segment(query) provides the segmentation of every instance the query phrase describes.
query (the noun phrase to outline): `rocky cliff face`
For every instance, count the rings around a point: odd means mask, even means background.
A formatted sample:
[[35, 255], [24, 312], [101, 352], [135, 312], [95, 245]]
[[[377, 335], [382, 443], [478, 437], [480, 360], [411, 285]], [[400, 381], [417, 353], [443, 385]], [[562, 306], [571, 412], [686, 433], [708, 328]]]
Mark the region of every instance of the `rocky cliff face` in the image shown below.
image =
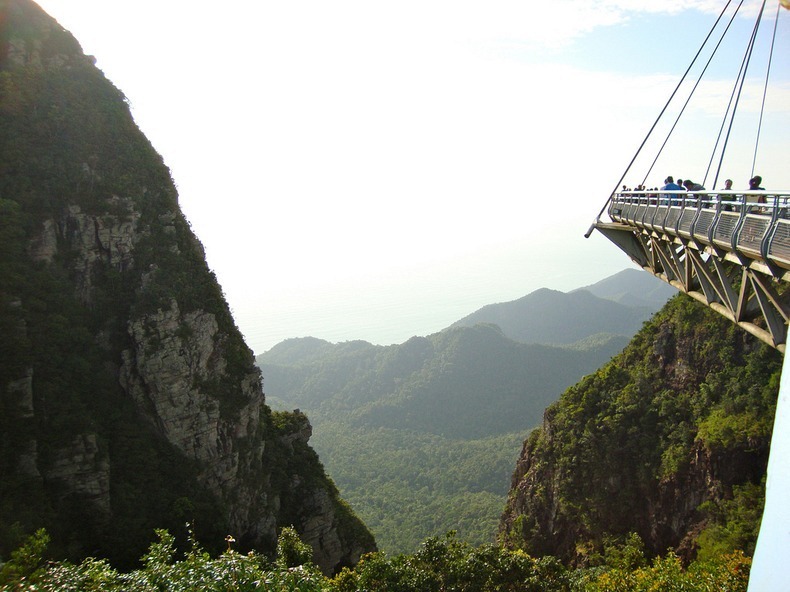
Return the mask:
[[[719, 544], [752, 552], [761, 513], [762, 492], [782, 356], [684, 295], [674, 298], [634, 339], [620, 356], [567, 391], [545, 414], [543, 424], [527, 438], [513, 476], [508, 503], [500, 525], [501, 540], [537, 555], [552, 554], [572, 564], [590, 564], [608, 543], [635, 531], [642, 538], [648, 551], [657, 554], [672, 548], [687, 560], [694, 556], [716, 528]], [[729, 540], [718, 535], [729, 528]]]
[[180, 211], [170, 174], [133, 122], [123, 97], [83, 53], [74, 38], [29, 0], [0, 1], [0, 320], [4, 343], [0, 357], [0, 494], [4, 500], [0, 513], [0, 556], [16, 543], [15, 534], [45, 525], [65, 555], [101, 551], [122, 561], [137, 558], [155, 529], [190, 521], [209, 538], [230, 533], [245, 546], [273, 550], [278, 528], [292, 524], [314, 550], [316, 561], [327, 573], [357, 560], [362, 553], [375, 548], [371, 535], [341, 500], [309, 446], [310, 426], [303, 414], [273, 414], [265, 404], [261, 376], [232, 319], [217, 282], [206, 266], [203, 250]]

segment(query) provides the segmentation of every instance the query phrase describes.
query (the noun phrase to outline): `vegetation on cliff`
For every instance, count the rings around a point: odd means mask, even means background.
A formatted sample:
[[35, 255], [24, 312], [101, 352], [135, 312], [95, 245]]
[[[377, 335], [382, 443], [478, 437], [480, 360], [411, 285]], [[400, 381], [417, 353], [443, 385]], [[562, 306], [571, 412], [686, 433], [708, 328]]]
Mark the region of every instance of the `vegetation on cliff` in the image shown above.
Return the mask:
[[566, 391], [559, 400], [547, 409], [542, 427], [530, 433], [514, 474], [509, 502], [501, 524], [501, 537], [508, 545], [539, 555], [553, 555], [567, 562], [594, 564], [606, 544], [636, 531], [644, 541], [648, 555], [656, 555], [671, 547], [687, 560], [699, 553], [704, 557], [736, 549], [752, 554], [762, 509], [764, 480], [781, 368], [781, 355], [712, 311], [680, 294], [654, 317], [619, 356]]
[[0, 556], [6, 557], [27, 534], [46, 526], [53, 555], [77, 560], [90, 554], [111, 558], [117, 566], [132, 566], [144, 551], [155, 528], [166, 528], [180, 536], [188, 520], [198, 540], [215, 541], [217, 551], [225, 534], [233, 532], [242, 548], [274, 553], [277, 529], [292, 524], [308, 535], [325, 570], [352, 563], [363, 551], [375, 549], [373, 538], [340, 497], [308, 443], [310, 425], [302, 414], [273, 414], [264, 404], [259, 370], [234, 321], [214, 274], [209, 270], [202, 247], [179, 208], [176, 188], [162, 159], [135, 124], [124, 96], [84, 54], [76, 40], [30, 0], [0, 1], [0, 366]]

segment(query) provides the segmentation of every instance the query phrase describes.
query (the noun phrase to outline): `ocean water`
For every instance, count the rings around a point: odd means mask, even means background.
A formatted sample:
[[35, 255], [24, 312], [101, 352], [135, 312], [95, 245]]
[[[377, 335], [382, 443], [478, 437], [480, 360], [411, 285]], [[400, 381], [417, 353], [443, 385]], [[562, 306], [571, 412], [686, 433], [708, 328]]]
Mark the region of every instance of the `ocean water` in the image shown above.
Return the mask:
[[559, 246], [525, 247], [517, 245], [494, 253], [482, 253], [435, 265], [410, 265], [382, 274], [361, 273], [357, 276], [345, 277], [342, 282], [304, 283], [273, 290], [262, 288], [227, 295], [234, 317], [248, 344], [257, 355], [263, 353], [284, 339], [311, 336], [335, 343], [353, 340], [361, 340], [380, 345], [403, 343], [411, 337], [430, 335], [488, 304], [512, 301], [543, 287], [566, 291], [592, 284], [631, 266], [630, 260], [603, 237], [594, 235], [590, 240], [580, 238], [580, 248], [569, 250]]

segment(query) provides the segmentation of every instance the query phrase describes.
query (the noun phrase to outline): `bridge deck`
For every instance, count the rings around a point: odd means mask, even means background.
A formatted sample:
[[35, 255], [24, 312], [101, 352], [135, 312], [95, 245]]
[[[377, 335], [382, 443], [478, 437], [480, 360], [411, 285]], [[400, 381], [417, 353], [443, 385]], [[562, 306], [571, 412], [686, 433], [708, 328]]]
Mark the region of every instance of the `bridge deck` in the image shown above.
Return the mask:
[[790, 291], [784, 288], [790, 280], [790, 192], [753, 191], [747, 192], [626, 191], [614, 194], [609, 201], [608, 212], [611, 222], [596, 222], [595, 227], [627, 253], [640, 266], [723, 314], [750, 332], [784, 352], [790, 313]]

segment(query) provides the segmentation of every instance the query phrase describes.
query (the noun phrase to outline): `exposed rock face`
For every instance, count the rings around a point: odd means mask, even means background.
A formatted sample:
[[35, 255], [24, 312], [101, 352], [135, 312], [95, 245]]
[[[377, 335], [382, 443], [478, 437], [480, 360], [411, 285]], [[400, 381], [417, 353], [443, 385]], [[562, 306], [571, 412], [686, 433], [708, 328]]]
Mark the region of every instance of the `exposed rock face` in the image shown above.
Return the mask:
[[554, 555], [572, 564], [585, 564], [600, 551], [608, 538], [638, 533], [651, 553], [662, 553], [671, 548], [688, 560], [696, 554], [698, 536], [717, 519], [705, 506], [733, 499], [735, 488], [750, 485], [758, 488], [765, 474], [781, 363], [781, 356], [689, 298], [676, 298], [646, 326], [620, 356], [564, 393], [558, 402], [547, 409], [542, 426], [527, 438], [513, 475], [508, 503], [500, 524], [500, 539], [536, 555]]
[[[600, 550], [601, 533], [616, 537], [632, 532], [638, 533], [652, 553], [661, 553], [671, 548], [686, 560], [693, 558], [696, 551], [696, 538], [707, 524], [707, 518], [699, 509], [705, 501], [731, 498], [733, 484], [759, 482], [765, 472], [769, 442], [759, 442], [754, 449], [728, 450], [711, 450], [697, 443], [691, 452], [691, 461], [686, 469], [668, 478], [645, 483], [640, 489], [640, 500], [632, 501], [625, 512], [618, 504], [618, 490], [622, 485], [623, 472], [602, 472], [600, 481], [606, 481], [602, 493], [611, 495], [611, 507], [601, 506], [590, 498], [586, 500], [589, 514], [598, 516], [593, 526], [573, 512], [569, 512], [567, 494], [561, 475], [566, 468], [555, 465], [542, 448], [537, 449], [533, 441], [527, 440], [512, 477], [510, 497], [500, 526], [500, 535], [504, 541], [525, 538], [515, 546], [524, 546], [533, 554], [557, 556], [571, 564], [584, 565], [593, 549]], [[540, 430], [550, 433], [551, 427], [545, 423]], [[590, 483], [590, 489], [598, 487], [598, 483]]]
[[332, 507], [333, 503], [326, 491], [315, 489], [309, 498], [304, 500], [305, 512], [305, 519], [303, 527], [302, 539], [314, 548], [314, 562], [325, 571], [332, 571], [338, 563], [337, 557], [342, 557], [341, 563], [345, 566], [352, 566], [358, 562], [363, 551], [361, 547], [350, 550], [345, 549], [344, 541], [338, 536], [338, 518], [333, 516]]
[[[187, 456], [202, 462], [213, 462], [229, 452], [221, 449], [221, 440], [227, 440], [227, 434], [221, 438], [219, 402], [199, 390], [198, 384], [213, 375], [224, 375], [225, 360], [216, 354], [215, 344], [218, 328], [214, 315], [201, 310], [181, 316], [176, 300], [172, 300], [169, 310], [160, 310], [128, 324], [134, 349], [123, 350], [120, 379], [123, 386], [164, 436]], [[256, 404], [246, 410], [244, 425], [249, 423], [251, 413], [257, 418], [262, 399], [259, 382], [250, 388], [249, 399], [256, 398]]]
[[[170, 174], [133, 122], [125, 100], [82, 53], [75, 40], [29, 0], [0, 1], [0, 239], [0, 326], [5, 340], [0, 368], [0, 495], [7, 502], [0, 510], [0, 532], [16, 521], [27, 530], [47, 525], [62, 548], [119, 551], [108, 533], [122, 524], [150, 542], [153, 529], [194, 520], [212, 535], [231, 532], [244, 546], [273, 551], [279, 528], [292, 525], [314, 549], [317, 564], [328, 573], [357, 561], [362, 553], [376, 549], [371, 535], [342, 502], [307, 442], [312, 430], [302, 414], [273, 414], [265, 404], [260, 373], [232, 318], [200, 245], [181, 214]], [[0, 556], [17, 542], [0, 536]], [[140, 557], [135, 547], [122, 560]], [[91, 524], [82, 524], [84, 515], [94, 516]], [[78, 540], [82, 529], [89, 540]]]
[[[9, 408], [9, 412], [24, 421], [33, 419], [34, 415], [32, 377], [32, 369], [27, 369], [25, 377], [8, 382], [6, 386], [6, 394], [4, 398]], [[38, 459], [36, 442], [35, 438], [26, 438], [24, 442], [20, 442], [21, 448], [16, 469], [17, 473], [40, 481], [41, 476], [37, 464]]]
[[58, 221], [47, 219], [42, 222], [40, 232], [31, 239], [28, 246], [28, 252], [32, 260], [51, 263], [58, 253], [58, 242], [62, 243], [64, 248], [76, 254], [78, 258], [71, 264], [79, 298], [88, 304], [91, 300], [91, 285], [94, 266], [101, 265], [123, 272], [132, 267], [134, 243], [137, 239], [136, 228], [141, 213], [133, 211], [131, 202], [112, 195], [108, 206], [115, 208], [120, 202], [124, 204], [127, 214], [120, 216], [106, 213], [100, 216], [84, 214], [79, 205], [70, 204], [65, 207], [62, 216]]
[[95, 434], [81, 434], [76, 436], [69, 446], [59, 449], [47, 470], [46, 479], [59, 484], [59, 494], [63, 496], [76, 495], [98, 513], [103, 521], [108, 520], [111, 514], [110, 499], [110, 466], [108, 457], [100, 451]]
[[[348, 547], [343, 535], [342, 517], [332, 509], [335, 505], [329, 490], [310, 487], [310, 478], [293, 474], [289, 480], [287, 496], [302, 496], [301, 503], [294, 516], [295, 522], [302, 525], [301, 538], [314, 548], [314, 562], [326, 572], [335, 570], [340, 566], [351, 566], [356, 564], [365, 550], [362, 546]], [[290, 433], [283, 438], [284, 444], [296, 455], [300, 449], [305, 449], [312, 434], [312, 428], [306, 417], [297, 410], [293, 412], [295, 417]], [[280, 506], [281, 500], [277, 499], [276, 503]]]

